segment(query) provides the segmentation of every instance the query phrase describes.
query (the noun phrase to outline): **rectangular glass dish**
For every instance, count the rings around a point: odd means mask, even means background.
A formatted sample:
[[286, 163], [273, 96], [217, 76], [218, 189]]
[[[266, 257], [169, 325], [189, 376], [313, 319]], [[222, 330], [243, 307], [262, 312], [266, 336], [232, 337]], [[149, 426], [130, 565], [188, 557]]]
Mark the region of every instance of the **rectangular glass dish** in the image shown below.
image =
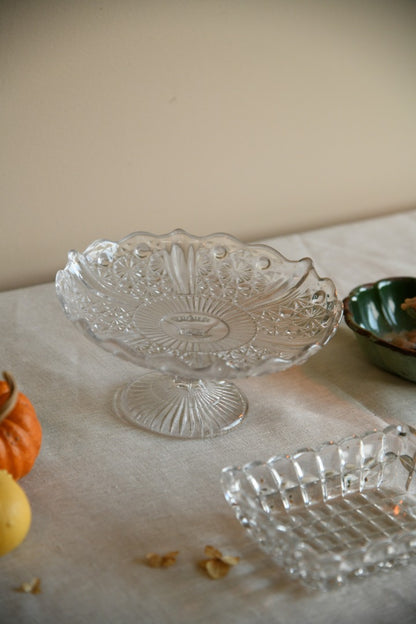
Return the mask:
[[407, 425], [391, 425], [382, 430], [374, 430], [360, 436], [353, 435], [336, 442], [325, 442], [316, 449], [302, 449], [290, 455], [277, 455], [266, 461], [253, 461], [241, 467], [233, 466], [222, 469], [221, 482], [225, 496], [241, 524], [275, 562], [287, 572], [308, 586], [324, 589], [339, 585], [352, 578], [365, 577], [377, 571], [409, 563], [416, 554], [416, 429]]

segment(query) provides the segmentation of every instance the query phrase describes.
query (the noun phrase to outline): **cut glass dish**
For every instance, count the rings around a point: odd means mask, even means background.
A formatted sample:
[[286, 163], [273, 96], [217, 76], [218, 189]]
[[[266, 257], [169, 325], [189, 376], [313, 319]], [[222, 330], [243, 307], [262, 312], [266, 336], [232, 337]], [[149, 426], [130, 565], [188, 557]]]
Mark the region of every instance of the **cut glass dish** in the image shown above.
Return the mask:
[[389, 425], [382, 431], [374, 430], [363, 435], [347, 437], [336, 443], [328, 441], [315, 450], [309, 448], [300, 450], [291, 455], [278, 455], [265, 462], [255, 461], [240, 467], [228, 467], [223, 469], [221, 478], [224, 494], [241, 524], [266, 553], [270, 555], [281, 568], [308, 586], [324, 589], [339, 585], [352, 578], [366, 576], [378, 570], [388, 570], [396, 565], [409, 563], [416, 554], [416, 481], [415, 472], [416, 450], [416, 429], [406, 425]]
[[328, 342], [338, 327], [342, 313], [342, 304], [331, 279], [318, 277], [310, 257], [291, 262], [269, 246], [244, 244], [226, 233], [197, 238], [179, 229], [160, 236], [142, 232], [132, 233], [118, 242], [103, 240], [94, 241], [83, 253], [69, 251], [67, 266], [56, 274], [57, 295], [67, 316], [84, 333], [103, 348], [140, 366], [156, 371], [143, 376], [116, 392], [114, 404], [116, 412], [131, 423], [161, 434], [191, 438], [209, 437], [228, 431], [241, 421], [247, 409], [247, 401], [241, 390], [228, 379], [275, 372], [303, 362]]

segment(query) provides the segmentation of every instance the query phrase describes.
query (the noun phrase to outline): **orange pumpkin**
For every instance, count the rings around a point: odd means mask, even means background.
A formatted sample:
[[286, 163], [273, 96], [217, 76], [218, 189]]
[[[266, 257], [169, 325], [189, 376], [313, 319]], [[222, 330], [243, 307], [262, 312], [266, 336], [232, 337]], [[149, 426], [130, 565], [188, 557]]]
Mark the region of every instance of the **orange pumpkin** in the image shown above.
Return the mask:
[[27, 397], [18, 391], [17, 385], [11, 373], [3, 372], [4, 381], [0, 379], [0, 468], [8, 471], [16, 481], [30, 471], [38, 455], [42, 439], [42, 429], [33, 406]]

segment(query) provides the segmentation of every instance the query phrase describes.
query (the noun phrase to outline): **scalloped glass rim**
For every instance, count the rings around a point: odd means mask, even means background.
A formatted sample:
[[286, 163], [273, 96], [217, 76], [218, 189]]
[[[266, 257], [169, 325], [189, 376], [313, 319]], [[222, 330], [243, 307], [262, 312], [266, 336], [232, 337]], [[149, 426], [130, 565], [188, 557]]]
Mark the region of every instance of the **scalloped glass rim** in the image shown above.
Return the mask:
[[[275, 372], [303, 362], [328, 342], [335, 332], [342, 316], [342, 304], [331, 279], [319, 277], [311, 259], [289, 260], [273, 248], [263, 244], [245, 244], [230, 234], [220, 233], [200, 237], [178, 229], [167, 234], [157, 235], [146, 232], [134, 232], [117, 241], [99, 239], [90, 244], [83, 252], [69, 251], [67, 266], [56, 274], [56, 293], [68, 318], [88, 337], [105, 349], [140, 366], [188, 378], [224, 379]], [[196, 316], [201, 309], [213, 327], [211, 339], [191, 340], [186, 343], [177, 340], [179, 324], [188, 313], [182, 311], [188, 305]], [[276, 339], [279, 320], [287, 333]], [[285, 310], [275, 308], [279, 297], [284, 303]], [[172, 325], [166, 311], [168, 306], [173, 306], [170, 317], [175, 317]], [[316, 295], [322, 300], [312, 301]], [[289, 335], [294, 328], [297, 334]]]
[[384, 571], [416, 560], [416, 478], [414, 478], [416, 457], [416, 430], [409, 425], [399, 424], [344, 438], [337, 442], [325, 442], [315, 449], [305, 448], [290, 454], [277, 455], [266, 461], [253, 461], [242, 466], [230, 466], [222, 469], [221, 484], [225, 497], [240, 523], [265, 552], [290, 575], [313, 588], [326, 589], [341, 585], [350, 579], [365, 577], [377, 571]]

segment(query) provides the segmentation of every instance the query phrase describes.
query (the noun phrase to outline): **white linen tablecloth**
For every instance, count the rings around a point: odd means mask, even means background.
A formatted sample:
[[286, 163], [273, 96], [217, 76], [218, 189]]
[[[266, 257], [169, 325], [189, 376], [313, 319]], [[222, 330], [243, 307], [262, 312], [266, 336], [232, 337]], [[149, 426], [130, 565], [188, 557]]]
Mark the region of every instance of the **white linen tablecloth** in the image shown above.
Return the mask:
[[[416, 424], [416, 385], [371, 366], [362, 354], [352, 332], [342, 323], [332, 341], [305, 364], [282, 373], [237, 381], [246, 394], [250, 405], [246, 420], [227, 435], [209, 440], [183, 441], [155, 435], [126, 425], [112, 414], [112, 397], [116, 388], [144, 372], [91, 344], [66, 318], [55, 295], [53, 283], [0, 294], [1, 367], [14, 373], [22, 390], [34, 404], [43, 427], [43, 447], [32, 471], [20, 481], [32, 504], [33, 522], [29, 535], [20, 547], [0, 559], [0, 622], [17, 624], [98, 623], [195, 624], [218, 623], [338, 624], [416, 622], [416, 566], [395, 570], [328, 592], [305, 590], [298, 582], [288, 579], [250, 540], [225, 502], [219, 482], [221, 468], [316, 444], [397, 421]], [[264, 240], [292, 260], [310, 255], [321, 275], [334, 279], [341, 299], [356, 285], [385, 277], [415, 274], [416, 209], [385, 217]], [[207, 543], [242, 559], [223, 580], [211, 581], [198, 567]], [[179, 550], [177, 565], [167, 569], [151, 569], [141, 561], [149, 551], [162, 552]], [[42, 594], [18, 593], [13, 589], [35, 577], [42, 579]]]

